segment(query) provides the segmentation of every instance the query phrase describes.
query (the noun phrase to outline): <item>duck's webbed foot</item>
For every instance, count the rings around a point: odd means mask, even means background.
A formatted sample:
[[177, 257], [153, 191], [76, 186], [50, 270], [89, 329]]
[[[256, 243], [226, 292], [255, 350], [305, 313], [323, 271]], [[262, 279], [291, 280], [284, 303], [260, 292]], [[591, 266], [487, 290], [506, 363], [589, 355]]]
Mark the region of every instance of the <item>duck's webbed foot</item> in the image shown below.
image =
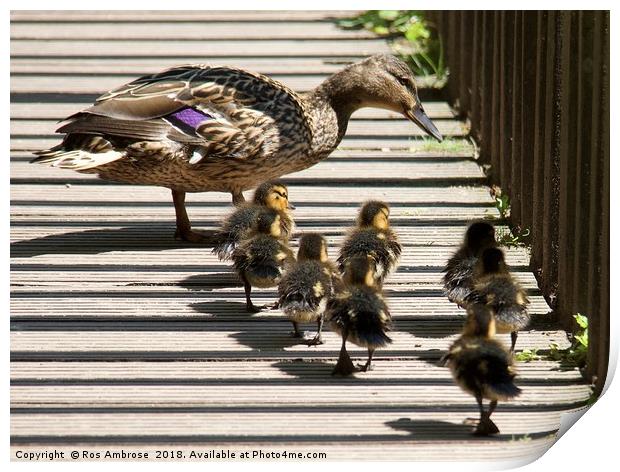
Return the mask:
[[181, 228], [177, 227], [175, 234], [175, 239], [189, 242], [194, 243], [200, 243], [208, 245], [214, 245], [218, 242], [216, 237], [215, 232], [201, 232], [193, 230], [190, 228]]
[[242, 192], [238, 191], [240, 192], [231, 192], [232, 197], [232, 201], [235, 206], [237, 206], [245, 202], [246, 201], [244, 196]]
[[175, 239], [196, 243], [200, 243], [214, 245], [218, 242], [214, 231], [207, 233], [198, 232], [191, 229], [191, 225], [185, 206], [185, 192], [172, 190], [172, 193], [176, 216], [176, 224], [177, 228], [175, 234]]
[[261, 312], [261, 308], [254, 305], [251, 301], [248, 303], [246, 303], [246, 312], [251, 313], [257, 313]]

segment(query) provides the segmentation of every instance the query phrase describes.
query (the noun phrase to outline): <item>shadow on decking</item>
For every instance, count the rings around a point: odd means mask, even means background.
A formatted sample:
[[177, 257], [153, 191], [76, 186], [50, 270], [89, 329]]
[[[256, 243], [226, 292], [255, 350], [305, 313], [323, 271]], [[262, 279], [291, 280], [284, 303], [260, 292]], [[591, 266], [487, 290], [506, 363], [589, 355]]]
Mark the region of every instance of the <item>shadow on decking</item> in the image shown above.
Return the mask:
[[[183, 248], [204, 248], [210, 252], [210, 246], [174, 240], [174, 226], [163, 227], [159, 226], [150, 228], [143, 225], [125, 227], [88, 230], [58, 234], [11, 243], [11, 257], [31, 257], [50, 254], [97, 254], [114, 251], [143, 251], [147, 252]], [[210, 231], [202, 231], [207, 235]]]

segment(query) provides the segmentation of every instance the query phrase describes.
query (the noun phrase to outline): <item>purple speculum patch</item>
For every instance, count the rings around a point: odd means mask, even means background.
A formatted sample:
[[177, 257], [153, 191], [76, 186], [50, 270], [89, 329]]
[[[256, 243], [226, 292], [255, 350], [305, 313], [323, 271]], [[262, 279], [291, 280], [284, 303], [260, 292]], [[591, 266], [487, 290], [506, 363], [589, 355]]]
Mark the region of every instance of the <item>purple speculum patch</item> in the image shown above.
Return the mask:
[[165, 117], [171, 124], [185, 130], [190, 129], [193, 133], [197, 129], [198, 125], [203, 122], [214, 118], [207, 114], [190, 107], [186, 107], [170, 114]]

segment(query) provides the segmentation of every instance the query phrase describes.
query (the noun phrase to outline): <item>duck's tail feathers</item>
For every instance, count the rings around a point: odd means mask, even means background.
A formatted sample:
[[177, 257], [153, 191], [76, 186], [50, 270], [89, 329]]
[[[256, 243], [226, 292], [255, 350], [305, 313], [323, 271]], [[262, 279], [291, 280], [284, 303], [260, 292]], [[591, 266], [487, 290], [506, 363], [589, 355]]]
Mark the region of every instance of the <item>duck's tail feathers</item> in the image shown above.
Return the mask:
[[75, 170], [84, 170], [94, 168], [122, 158], [124, 154], [115, 150], [111, 150], [96, 153], [79, 149], [67, 150], [63, 143], [50, 149], [34, 152], [38, 156], [30, 161], [32, 163], [47, 164], [53, 167], [65, 168]]

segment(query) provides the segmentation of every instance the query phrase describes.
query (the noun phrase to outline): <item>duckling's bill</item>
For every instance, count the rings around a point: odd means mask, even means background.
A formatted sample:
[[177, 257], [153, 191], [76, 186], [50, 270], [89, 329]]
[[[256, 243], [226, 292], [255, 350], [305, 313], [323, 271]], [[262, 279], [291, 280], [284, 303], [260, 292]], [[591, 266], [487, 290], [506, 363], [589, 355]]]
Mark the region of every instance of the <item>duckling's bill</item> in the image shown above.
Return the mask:
[[404, 111], [407, 118], [416, 124], [427, 133], [432, 136], [440, 142], [443, 142], [443, 137], [437, 128], [424, 111], [424, 110], [421, 106], [419, 107]]

